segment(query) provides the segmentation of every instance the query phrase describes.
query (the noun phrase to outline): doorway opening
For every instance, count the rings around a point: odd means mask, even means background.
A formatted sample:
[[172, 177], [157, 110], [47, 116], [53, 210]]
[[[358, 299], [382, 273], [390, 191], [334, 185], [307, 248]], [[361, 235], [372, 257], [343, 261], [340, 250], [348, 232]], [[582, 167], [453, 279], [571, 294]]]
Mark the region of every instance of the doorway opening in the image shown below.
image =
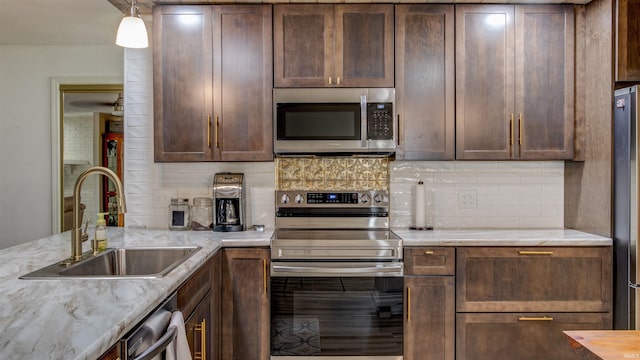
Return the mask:
[[[52, 127], [52, 133], [54, 184], [52, 204], [53, 223], [53, 234], [69, 230], [72, 224], [73, 187], [78, 176], [85, 170], [93, 166], [102, 166], [111, 168], [124, 183], [124, 141], [123, 86], [121, 82], [113, 83], [115, 79], [83, 79], [75, 79], [67, 81], [57, 81], [54, 85], [53, 113], [54, 123]], [[104, 177], [90, 177], [83, 183], [81, 197], [83, 220], [95, 224], [97, 213], [107, 213], [106, 219], [109, 226], [124, 226], [124, 217], [117, 214], [114, 197], [115, 193], [114, 185]]]

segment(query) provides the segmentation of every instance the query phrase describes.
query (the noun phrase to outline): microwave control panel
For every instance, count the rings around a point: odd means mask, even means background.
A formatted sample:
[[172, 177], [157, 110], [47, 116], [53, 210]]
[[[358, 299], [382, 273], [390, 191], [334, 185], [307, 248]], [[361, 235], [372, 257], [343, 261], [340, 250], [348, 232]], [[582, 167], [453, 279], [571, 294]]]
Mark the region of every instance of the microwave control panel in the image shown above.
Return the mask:
[[393, 140], [393, 108], [392, 103], [367, 103], [367, 140]]

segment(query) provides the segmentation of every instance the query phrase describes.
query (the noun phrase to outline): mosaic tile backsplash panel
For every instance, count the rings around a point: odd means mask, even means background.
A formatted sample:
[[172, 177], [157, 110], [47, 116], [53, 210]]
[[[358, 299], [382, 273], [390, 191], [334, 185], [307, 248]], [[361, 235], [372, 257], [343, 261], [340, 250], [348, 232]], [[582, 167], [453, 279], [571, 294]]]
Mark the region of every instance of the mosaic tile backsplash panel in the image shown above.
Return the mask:
[[366, 190], [389, 190], [389, 160], [385, 157], [297, 157], [285, 158], [276, 158], [276, 190], [353, 190], [357, 189]]

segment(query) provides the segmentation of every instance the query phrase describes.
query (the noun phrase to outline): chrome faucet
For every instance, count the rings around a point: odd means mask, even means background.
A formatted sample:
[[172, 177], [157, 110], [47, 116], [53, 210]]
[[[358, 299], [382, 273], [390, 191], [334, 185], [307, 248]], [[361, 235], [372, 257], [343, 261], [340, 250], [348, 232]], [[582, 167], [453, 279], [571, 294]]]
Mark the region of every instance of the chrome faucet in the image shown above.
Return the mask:
[[73, 209], [73, 226], [71, 236], [71, 261], [76, 261], [82, 259], [82, 246], [83, 236], [86, 240], [87, 235], [81, 230], [82, 220], [80, 217], [80, 192], [82, 184], [86, 178], [93, 174], [101, 174], [107, 177], [113, 181], [116, 187], [118, 211], [120, 213], [126, 213], [126, 206], [123, 187], [122, 183], [116, 174], [111, 170], [105, 167], [96, 166], [88, 169], [79, 175], [75, 183], [73, 193], [74, 200]]

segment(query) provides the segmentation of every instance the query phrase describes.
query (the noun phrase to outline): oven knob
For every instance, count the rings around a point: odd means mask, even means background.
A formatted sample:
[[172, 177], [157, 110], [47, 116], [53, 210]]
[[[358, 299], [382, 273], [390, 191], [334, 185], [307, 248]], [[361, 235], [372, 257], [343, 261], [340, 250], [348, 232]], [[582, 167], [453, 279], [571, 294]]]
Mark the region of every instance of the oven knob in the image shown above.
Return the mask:
[[285, 204], [289, 203], [290, 199], [289, 195], [285, 194], [283, 195], [282, 195], [281, 199], [281, 203], [284, 204]]
[[365, 194], [363, 195], [362, 195], [360, 199], [362, 204], [368, 204], [370, 202], [370, 198], [371, 199], [369, 194]]
[[385, 197], [381, 194], [376, 194], [374, 197], [374, 202], [378, 204], [383, 202], [384, 198]]
[[304, 198], [301, 194], [297, 194], [299, 195], [296, 195], [294, 200], [296, 204], [302, 204], [304, 202]]

